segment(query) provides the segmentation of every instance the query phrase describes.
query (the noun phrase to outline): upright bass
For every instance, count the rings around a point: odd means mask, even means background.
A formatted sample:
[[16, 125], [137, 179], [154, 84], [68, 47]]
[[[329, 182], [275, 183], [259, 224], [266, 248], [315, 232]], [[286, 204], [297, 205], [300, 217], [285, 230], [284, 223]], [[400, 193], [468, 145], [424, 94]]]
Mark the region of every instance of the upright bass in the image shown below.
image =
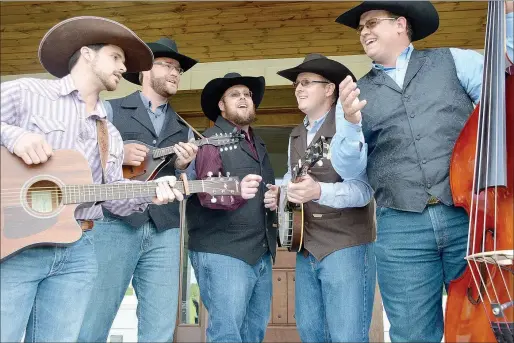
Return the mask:
[[505, 1], [489, 1], [487, 19], [484, 70], [480, 103], [475, 109], [464, 127], [455, 145], [450, 164], [450, 182], [455, 205], [462, 207], [468, 212], [470, 219], [466, 260], [467, 266], [462, 276], [451, 282], [448, 293], [445, 320], [445, 342], [513, 342], [514, 332], [514, 271], [513, 267], [514, 195], [514, 77], [505, 74]]

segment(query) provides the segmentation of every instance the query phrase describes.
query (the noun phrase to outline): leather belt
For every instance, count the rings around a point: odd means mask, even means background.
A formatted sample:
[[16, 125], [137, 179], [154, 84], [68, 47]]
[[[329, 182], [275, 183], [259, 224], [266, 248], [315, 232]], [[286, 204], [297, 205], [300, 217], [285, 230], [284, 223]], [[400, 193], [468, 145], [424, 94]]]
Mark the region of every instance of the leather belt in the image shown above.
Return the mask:
[[94, 221], [92, 220], [79, 220], [79, 224], [82, 230], [83, 231], [87, 231], [91, 230], [94, 226]]
[[437, 197], [433, 196], [432, 196], [428, 199], [427, 204], [430, 205], [434, 205], [440, 203], [440, 201]]

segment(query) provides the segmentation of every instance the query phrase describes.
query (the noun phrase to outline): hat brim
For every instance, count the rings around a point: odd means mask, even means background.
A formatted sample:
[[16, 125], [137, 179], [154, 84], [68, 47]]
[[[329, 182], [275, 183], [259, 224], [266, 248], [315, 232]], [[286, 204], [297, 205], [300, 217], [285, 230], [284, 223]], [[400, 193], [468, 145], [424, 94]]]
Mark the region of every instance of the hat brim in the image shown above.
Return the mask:
[[413, 33], [412, 36], [412, 41], [420, 40], [427, 37], [437, 31], [439, 24], [439, 15], [433, 4], [428, 1], [366, 1], [357, 6], [340, 15], [335, 22], [345, 25], [354, 29], [358, 28], [361, 16], [366, 12], [372, 10], [385, 10], [397, 15], [406, 17], [411, 25]]
[[[168, 57], [176, 60], [179, 62], [180, 66], [185, 72], [192, 68], [198, 61], [187, 56], [179, 53], [166, 46], [162, 44], [151, 42], [153, 43], [146, 43], [153, 53], [154, 58], [164, 57]], [[139, 72], [135, 73], [128, 73], [128, 72], [122, 75], [128, 81], [135, 84], [140, 85], [139, 76]]]
[[47, 32], [41, 41], [38, 54], [40, 62], [45, 69], [51, 74], [56, 77], [61, 78], [69, 74], [69, 60], [73, 54], [83, 46], [98, 44], [106, 44], [118, 46], [122, 49], [125, 55], [125, 66], [129, 72], [138, 72], [151, 69], [153, 62], [153, 55], [151, 50], [135, 33], [123, 25], [111, 20], [104, 18], [88, 16], [73, 17], [56, 25]]
[[306, 72], [314, 73], [322, 76], [336, 85], [336, 89], [340, 82], [349, 75], [351, 76], [354, 81], [357, 81], [355, 76], [353, 74], [347, 67], [340, 63], [329, 59], [317, 59], [313, 60], [307, 61], [295, 67], [287, 69], [277, 72], [277, 74], [293, 82], [296, 81], [299, 74]]
[[201, 95], [201, 104], [204, 115], [211, 120], [215, 121], [221, 113], [218, 104], [225, 91], [231, 87], [237, 85], [244, 85], [248, 87], [252, 93], [252, 99], [256, 110], [262, 101], [265, 89], [265, 79], [261, 76], [257, 77], [241, 76], [243, 77], [227, 78], [217, 78], [210, 81], [207, 84], [204, 88]]

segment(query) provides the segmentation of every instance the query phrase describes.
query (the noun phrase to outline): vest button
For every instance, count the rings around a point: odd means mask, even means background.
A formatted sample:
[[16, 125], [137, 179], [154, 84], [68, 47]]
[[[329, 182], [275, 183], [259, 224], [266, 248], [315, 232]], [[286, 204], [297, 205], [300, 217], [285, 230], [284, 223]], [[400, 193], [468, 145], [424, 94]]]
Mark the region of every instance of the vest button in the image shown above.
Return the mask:
[[422, 163], [425, 164], [428, 162], [424, 159], [423, 161], [422, 159]]
[[416, 137], [416, 140], [420, 140], [421, 139], [421, 135], [419, 133]]
[[431, 188], [432, 184], [431, 186], [431, 183], [427, 183], [427, 188]]
[[155, 144], [158, 142], [155, 140], [153, 140], [152, 143]]
[[416, 116], [413, 114], [411, 114], [410, 117], [413, 118]]

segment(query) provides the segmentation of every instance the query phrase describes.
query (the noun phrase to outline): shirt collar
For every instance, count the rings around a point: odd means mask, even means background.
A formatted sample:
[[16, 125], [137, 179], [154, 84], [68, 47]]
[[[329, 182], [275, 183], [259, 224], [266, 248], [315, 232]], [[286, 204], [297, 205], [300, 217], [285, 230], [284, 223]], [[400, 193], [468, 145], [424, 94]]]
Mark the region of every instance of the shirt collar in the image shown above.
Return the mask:
[[308, 116], [305, 116], [303, 122], [303, 124], [307, 130], [311, 130], [314, 129], [316, 130], [320, 128], [327, 116], [330, 111], [330, 109], [324, 116], [314, 121], [312, 125], [311, 129], [309, 129], [309, 121]]
[[[150, 109], [151, 111], [151, 102], [140, 90], [139, 92], [140, 96], [143, 103], [146, 109]], [[164, 114], [167, 110], [168, 102], [167, 102], [157, 107], [157, 109], [161, 109]]]
[[[77, 96], [80, 101], [82, 101], [79, 92], [78, 94], [78, 89], [75, 85], [71, 76], [71, 74], [69, 74], [59, 80], [60, 83], [59, 96], [63, 97], [72, 94], [73, 92], [77, 92]], [[99, 96], [96, 106], [95, 110], [88, 115], [88, 117], [94, 116], [98, 116], [100, 118], [105, 118], [107, 117], [105, 108]]]
[[412, 43], [411, 43], [400, 55], [397, 59], [396, 63], [396, 67], [386, 67], [373, 61], [372, 66], [374, 69], [386, 71], [398, 68], [402, 68], [406, 66], [408, 63], [413, 50], [414, 50]]
[[62, 96], [66, 96], [70, 94], [74, 91], [78, 91], [77, 87], [75, 85], [71, 76], [71, 74], [69, 74], [64, 77], [60, 79], [60, 88], [59, 95]]

